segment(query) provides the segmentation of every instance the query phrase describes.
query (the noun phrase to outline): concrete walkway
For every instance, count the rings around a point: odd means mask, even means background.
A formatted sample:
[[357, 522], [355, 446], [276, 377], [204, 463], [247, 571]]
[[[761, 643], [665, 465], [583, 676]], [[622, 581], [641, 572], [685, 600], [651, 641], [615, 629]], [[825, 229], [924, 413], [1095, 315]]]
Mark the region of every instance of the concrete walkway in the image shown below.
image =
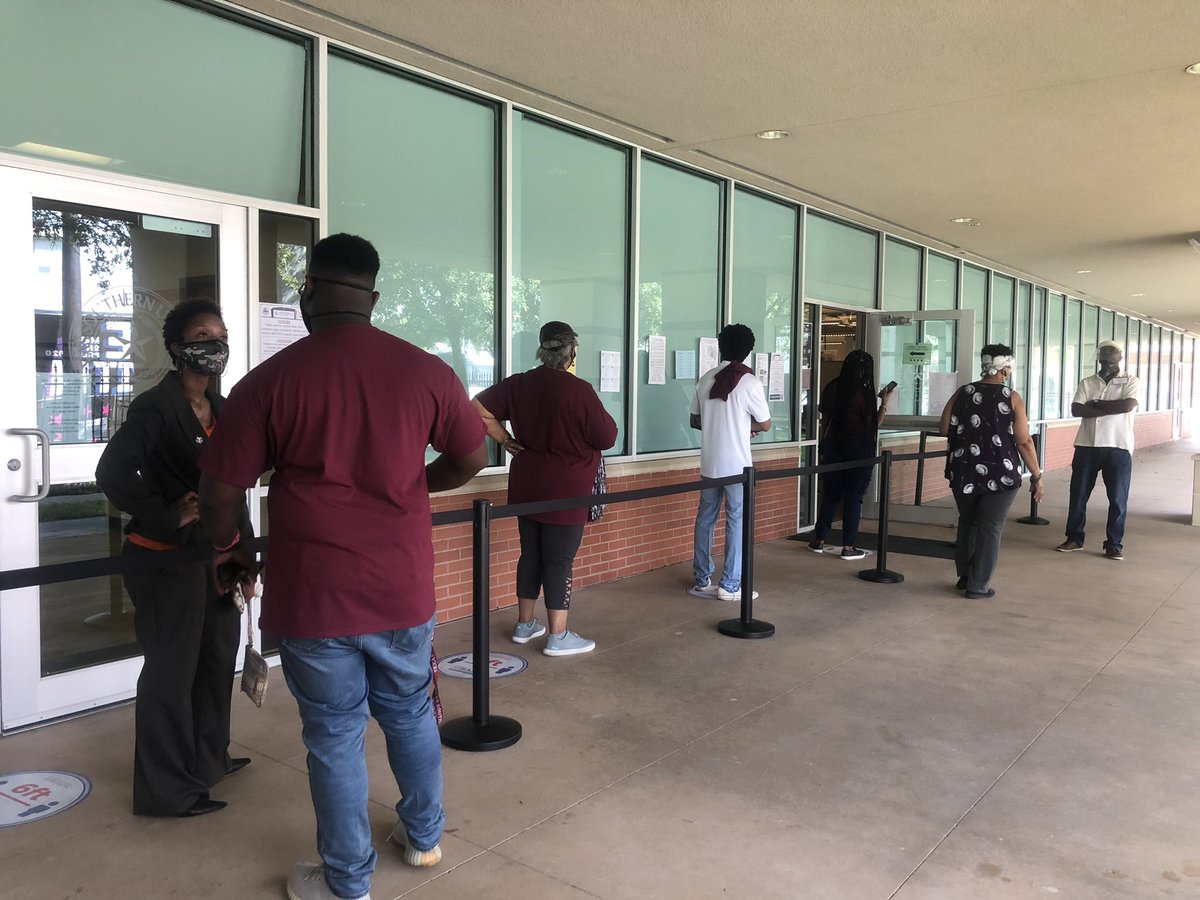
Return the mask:
[[[1189, 526], [1192, 444], [1176, 444], [1137, 453], [1124, 562], [1102, 557], [1103, 490], [1097, 489], [1087, 550], [1060, 555], [1068, 472], [1047, 476], [1046, 528], [1008, 524], [993, 601], [964, 601], [948, 561], [892, 554], [888, 566], [907, 576], [900, 586], [868, 584], [853, 574], [868, 564], [812, 554], [803, 543], [782, 541], [758, 547], [756, 615], [778, 626], [771, 640], [741, 641], [718, 635], [714, 624], [736, 610], [685, 594], [690, 567], [679, 566], [578, 592], [571, 626], [600, 643], [591, 656], [553, 659], [507, 641], [515, 610], [493, 615], [493, 648], [528, 657], [528, 670], [493, 684], [491, 712], [519, 719], [526, 733], [515, 747], [488, 754], [445, 752], [447, 827], [443, 863], [431, 872], [408, 869], [385, 839], [394, 823], [395, 792], [377, 728], [368, 737], [378, 867], [372, 897], [493, 898], [1086, 898], [1200, 897], [1200, 529]], [[18, 898], [283, 897], [283, 878], [293, 862], [317, 857], [296, 707], [277, 672], [262, 711], [235, 695], [232, 751], [255, 762], [213, 791], [230, 808], [197, 820], [147, 820], [131, 816], [132, 707], [126, 706], [0, 740], [0, 772], [67, 768], [92, 778], [96, 789], [82, 804], [53, 818], [0, 831], [0, 896]], [[440, 627], [436, 644], [443, 657], [470, 648], [469, 622]], [[469, 682], [441, 679], [448, 717], [469, 714]]]

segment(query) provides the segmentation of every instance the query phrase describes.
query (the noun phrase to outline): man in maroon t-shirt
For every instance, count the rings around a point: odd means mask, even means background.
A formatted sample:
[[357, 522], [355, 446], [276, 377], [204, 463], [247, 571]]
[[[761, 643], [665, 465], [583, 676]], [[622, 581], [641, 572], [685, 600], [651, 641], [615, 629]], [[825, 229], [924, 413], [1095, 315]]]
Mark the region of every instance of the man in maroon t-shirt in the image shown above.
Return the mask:
[[[236, 514], [245, 492], [266, 470], [275, 469], [269, 488], [270, 543], [262, 628], [279, 636], [284, 675], [301, 711], [322, 865], [299, 864], [287, 882], [292, 900], [366, 897], [376, 859], [368, 816], [368, 779], [362, 741], [370, 713], [386, 735], [389, 760], [401, 794], [394, 837], [411, 866], [436, 865], [443, 826], [440, 741], [428, 693], [435, 603], [429, 493], [463, 485], [485, 465], [484, 428], [453, 371], [433, 355], [370, 326], [380, 259], [369, 241], [341, 233], [322, 240], [313, 249], [299, 307], [311, 335], [269, 359], [234, 386], [201, 462], [200, 515], [221, 562], [248, 573], [253, 558], [237, 544]], [[426, 466], [424, 453], [430, 445], [442, 455]]]

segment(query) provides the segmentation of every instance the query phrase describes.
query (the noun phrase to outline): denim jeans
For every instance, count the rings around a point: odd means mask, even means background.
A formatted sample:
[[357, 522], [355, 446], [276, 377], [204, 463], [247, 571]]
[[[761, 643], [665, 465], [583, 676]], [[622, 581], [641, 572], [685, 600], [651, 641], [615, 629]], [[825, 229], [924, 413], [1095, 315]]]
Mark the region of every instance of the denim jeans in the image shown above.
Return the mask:
[[317, 823], [317, 846], [325, 866], [326, 883], [337, 897], [360, 898], [368, 893], [376, 860], [368, 814], [368, 776], [363, 742], [369, 715], [376, 718], [385, 736], [389, 763], [402, 798], [395, 806], [413, 847], [424, 851], [438, 844], [443, 829], [441, 747], [429, 692], [432, 675], [430, 656], [435, 618], [412, 628], [356, 636], [321, 639], [282, 639], [280, 651], [285, 678], [298, 703], [308, 755], [309, 782]]
[[[829, 472], [821, 475], [821, 498], [813, 538], [823, 542], [837, 515], [839, 505], [843, 507], [842, 528], [842, 546], [856, 546], [864, 496], [871, 478], [873, 465], [863, 467]], [[820, 445], [821, 463], [830, 464], [875, 457], [875, 437], [868, 434], [852, 434], [828, 438]]]
[[1001, 538], [1006, 518], [1019, 490], [997, 492], [977, 491], [970, 494], [953, 493], [959, 513], [956, 547], [956, 568], [958, 577], [964, 579], [967, 591], [986, 593], [998, 561]]
[[711, 552], [716, 523], [723, 496], [725, 503], [725, 555], [719, 586], [726, 591], [734, 592], [739, 589], [741, 580], [743, 489], [741, 483], [702, 489], [695, 523], [693, 573], [696, 585], [705, 586], [709, 584], [715, 568]]
[[1083, 545], [1085, 541], [1085, 529], [1087, 505], [1098, 476], [1102, 474], [1109, 502], [1105, 546], [1121, 551], [1126, 518], [1128, 494], [1131, 480], [1131, 454], [1127, 450], [1109, 447], [1076, 447], [1073, 456], [1069, 507], [1066, 528], [1066, 537]]

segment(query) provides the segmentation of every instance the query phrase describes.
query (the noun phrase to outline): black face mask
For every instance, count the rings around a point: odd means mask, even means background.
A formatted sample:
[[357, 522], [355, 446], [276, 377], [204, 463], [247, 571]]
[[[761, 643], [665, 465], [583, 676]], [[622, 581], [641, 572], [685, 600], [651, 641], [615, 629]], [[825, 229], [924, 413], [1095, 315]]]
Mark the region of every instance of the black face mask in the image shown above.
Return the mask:
[[218, 339], [211, 340], [186, 342], [179, 345], [177, 357], [182, 363], [195, 371], [208, 376], [220, 376], [226, 367], [230, 352], [228, 342]]
[[[306, 298], [302, 296], [299, 304], [302, 320], [308, 332], [312, 333], [312, 321], [319, 318], [338, 315], [358, 316], [364, 318], [369, 322], [371, 318], [370, 314], [355, 310], [335, 310], [318, 313], [309, 313], [306, 308]], [[372, 294], [374, 292], [365, 288], [340, 280], [308, 275], [310, 281], [317, 281], [339, 285]]]

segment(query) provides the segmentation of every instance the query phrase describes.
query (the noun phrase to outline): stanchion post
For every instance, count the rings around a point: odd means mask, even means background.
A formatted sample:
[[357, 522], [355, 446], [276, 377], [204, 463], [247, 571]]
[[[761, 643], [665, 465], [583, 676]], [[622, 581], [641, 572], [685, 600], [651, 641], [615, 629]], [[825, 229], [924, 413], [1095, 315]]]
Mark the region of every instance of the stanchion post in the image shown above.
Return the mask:
[[473, 597], [472, 716], [458, 718], [444, 722], [441, 728], [441, 743], [453, 749], [479, 752], [502, 749], [516, 743], [523, 733], [520, 723], [510, 717], [490, 716], [489, 705], [490, 653], [489, 646], [490, 618], [490, 540], [491, 500], [475, 499], [473, 506]]
[[[1020, 523], [1030, 525], [1046, 525], [1051, 524], [1049, 520], [1039, 515], [1039, 506], [1038, 502], [1031, 491], [1030, 498], [1030, 512], [1028, 516], [1020, 517], [1016, 520]], [[1032, 435], [1035, 447], [1035, 454], [1044, 473], [1044, 458], [1042, 452], [1042, 433], [1039, 427], [1039, 432]]]
[[917, 468], [915, 488], [914, 505], [918, 507], [922, 505], [923, 495], [924, 470], [925, 456], [927, 445], [927, 432], [922, 428], [919, 438], [919, 458], [917, 461]]
[[903, 574], [887, 569], [886, 564], [890, 507], [890, 472], [892, 461], [892, 451], [883, 449], [880, 467], [879, 489], [880, 493], [880, 512], [878, 534], [877, 565], [874, 569], [863, 570], [858, 573], [858, 577], [875, 583], [892, 584], [904, 582]]
[[[740, 618], [720, 621], [717, 631], [728, 636], [747, 639], [768, 638], [776, 632], [772, 624], [754, 619], [752, 615], [753, 593], [754, 527], [756, 488], [755, 468], [747, 465], [743, 471], [742, 539], [741, 606]], [[727, 533], [726, 544], [734, 537]]]

